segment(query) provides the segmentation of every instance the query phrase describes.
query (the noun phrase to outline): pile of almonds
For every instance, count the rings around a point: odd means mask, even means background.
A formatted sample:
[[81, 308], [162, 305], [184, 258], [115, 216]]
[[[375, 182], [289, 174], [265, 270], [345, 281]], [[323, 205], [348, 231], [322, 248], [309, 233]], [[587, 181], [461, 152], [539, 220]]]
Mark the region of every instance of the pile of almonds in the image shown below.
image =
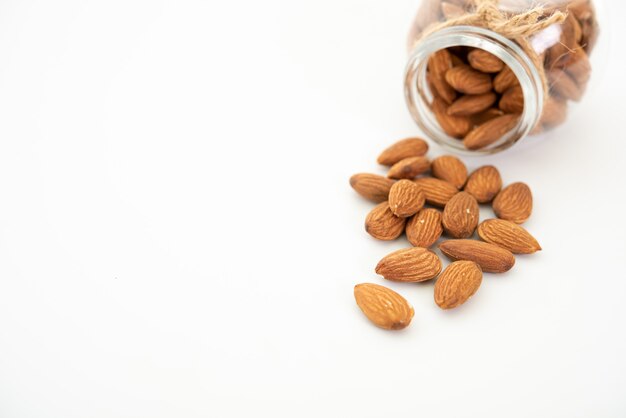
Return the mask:
[[[428, 58], [427, 79], [433, 97], [431, 109], [442, 130], [452, 137], [462, 140], [465, 147], [470, 150], [480, 150], [494, 143], [517, 125], [524, 106], [524, 99], [520, 83], [512, 71], [497, 57], [482, 49], [458, 46], [440, 50]], [[567, 6], [567, 18], [560, 26], [561, 38], [550, 47], [540, 52], [538, 65], [543, 66], [549, 86], [549, 91], [540, 120], [533, 133], [552, 128], [563, 123], [567, 116], [568, 101], [578, 101], [582, 98], [591, 74], [590, 54], [596, 42], [599, 30], [593, 6], [589, 0], [576, 0]], [[454, 18], [470, 12], [474, 6], [470, 0], [450, 0], [440, 2], [439, 7], [431, 7], [426, 14], [419, 15], [416, 22], [417, 40], [421, 30], [431, 24]], [[551, 14], [554, 9], [546, 8], [544, 13]]]
[[[388, 280], [402, 282], [423, 282], [437, 278], [434, 293], [435, 302], [441, 309], [452, 309], [462, 304], [475, 294], [481, 284], [483, 273], [505, 273], [515, 265], [515, 254], [530, 254], [542, 249], [535, 238], [520, 225], [530, 217], [532, 210], [532, 195], [528, 185], [518, 182], [504, 188], [499, 171], [491, 165], [480, 167], [469, 175], [465, 164], [456, 157], [448, 155], [439, 157], [431, 161], [427, 159], [428, 144], [420, 138], [407, 138], [396, 143], [384, 151], [378, 158], [378, 163], [390, 167], [387, 177], [374, 174], [356, 174], [350, 178], [351, 187], [365, 198], [379, 204], [366, 216], [365, 229], [374, 238], [387, 241], [395, 240], [404, 233], [413, 247], [395, 251], [381, 259], [374, 271]], [[405, 299], [394, 291], [376, 284], [364, 283], [356, 286], [354, 292], [358, 306], [373, 323], [384, 329], [402, 329], [409, 325], [413, 316], [413, 309]], [[479, 224], [479, 204], [490, 203], [497, 218], [485, 220]], [[453, 261], [442, 271], [443, 265], [438, 255], [430, 249], [443, 235], [449, 237], [439, 245], [440, 251]], [[480, 240], [471, 239], [476, 231]]]

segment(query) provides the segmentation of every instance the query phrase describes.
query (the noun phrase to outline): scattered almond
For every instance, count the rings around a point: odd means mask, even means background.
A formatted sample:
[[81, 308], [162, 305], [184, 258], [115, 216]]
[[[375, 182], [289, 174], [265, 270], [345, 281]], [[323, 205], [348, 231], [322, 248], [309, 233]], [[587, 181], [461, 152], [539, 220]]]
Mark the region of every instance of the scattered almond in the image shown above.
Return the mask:
[[482, 271], [479, 265], [471, 261], [455, 261], [448, 266], [442, 273], [435, 284], [435, 291], [434, 296], [436, 304], [443, 309], [451, 309], [460, 306], [472, 297], [476, 292], [480, 286], [482, 281]]
[[425, 196], [426, 202], [435, 206], [444, 207], [453, 196], [458, 193], [458, 189], [452, 184], [446, 181], [438, 179], [426, 177], [419, 178], [414, 181], [422, 190]]
[[479, 203], [487, 203], [492, 201], [495, 196], [499, 193], [502, 187], [502, 180], [499, 171], [493, 166], [489, 165], [487, 166], [482, 166], [471, 174], [468, 180], [464, 190], [476, 198]]
[[489, 219], [481, 223], [478, 227], [478, 234], [482, 240], [497, 245], [510, 251], [515, 254], [531, 254], [542, 249], [536, 239], [524, 228], [512, 222], [499, 219]]
[[433, 160], [431, 166], [432, 175], [436, 178], [447, 181], [452, 184], [458, 189], [461, 189], [467, 180], [468, 174], [465, 164], [457, 157], [449, 155], [444, 155]]
[[354, 291], [354, 296], [358, 306], [368, 319], [378, 327], [389, 330], [398, 330], [406, 328], [410, 323], [414, 315], [414, 311], [411, 305], [400, 295], [392, 290], [380, 285], [368, 283], [364, 283], [355, 286]]
[[379, 175], [363, 173], [354, 175], [350, 179], [350, 185], [358, 194], [367, 199], [376, 203], [379, 203], [387, 200], [391, 189], [394, 183], [394, 181]]
[[394, 240], [400, 236], [404, 231], [406, 220], [405, 218], [400, 218], [394, 215], [389, 206], [388, 202], [383, 202], [376, 206], [366, 217], [365, 226], [366, 232], [376, 239], [387, 241]]
[[388, 177], [391, 179], [412, 179], [426, 172], [430, 169], [430, 161], [426, 157], [421, 156], [417, 157], [409, 157], [398, 162], [391, 167], [388, 173]]
[[508, 186], [497, 195], [493, 202], [493, 208], [496, 215], [499, 218], [511, 221], [518, 224], [524, 223], [530, 216], [532, 212], [533, 202], [531, 190], [526, 184], [519, 182]]
[[454, 260], [463, 260], [472, 261], [478, 264], [484, 272], [497, 273], [502, 273], [511, 269], [515, 263], [515, 258], [511, 252], [496, 245], [485, 242], [465, 239], [459, 240], [451, 240], [443, 242], [439, 247], [445, 255]]
[[444, 229], [447, 234], [455, 238], [467, 238], [473, 235], [479, 220], [479, 208], [476, 199], [468, 193], [464, 192], [460, 192], [451, 198], [444, 208], [442, 219]]
[[424, 206], [425, 202], [424, 195], [419, 187], [414, 182], [407, 180], [400, 180], [392, 186], [389, 196], [389, 205], [391, 210], [395, 216], [402, 218], [410, 217], [417, 213]]
[[406, 225], [406, 237], [413, 246], [427, 248], [431, 247], [439, 238], [443, 234], [442, 219], [442, 215], [440, 211], [432, 208], [426, 208], [419, 211], [417, 214], [410, 218]]
[[376, 267], [376, 273], [381, 275], [388, 280], [406, 282], [420, 282], [430, 280], [436, 277], [440, 272], [442, 268], [441, 260], [436, 254], [424, 248], [418, 247], [411, 247], [413, 248], [398, 250], [388, 255], [381, 260]]
[[382, 165], [391, 166], [404, 159], [412, 157], [424, 156], [428, 150], [428, 144], [422, 138], [408, 138], [397, 142], [382, 152], [378, 158], [378, 163]]

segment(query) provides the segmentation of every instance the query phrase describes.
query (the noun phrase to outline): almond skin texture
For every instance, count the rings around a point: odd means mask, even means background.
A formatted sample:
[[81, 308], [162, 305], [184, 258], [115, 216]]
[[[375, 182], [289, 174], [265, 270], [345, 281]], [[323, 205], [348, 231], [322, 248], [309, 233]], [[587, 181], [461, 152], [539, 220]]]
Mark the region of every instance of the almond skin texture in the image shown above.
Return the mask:
[[354, 175], [350, 179], [350, 184], [353, 189], [364, 198], [376, 203], [380, 203], [387, 200], [391, 189], [394, 183], [394, 181], [379, 175], [363, 173]]
[[533, 202], [532, 194], [530, 188], [524, 183], [518, 182], [508, 186], [499, 193], [494, 200], [492, 205], [495, 213], [498, 218], [508, 220], [518, 224], [524, 223], [530, 216], [532, 212]]
[[494, 88], [496, 92], [501, 94], [510, 88], [516, 85], [519, 85], [519, 81], [511, 69], [507, 65], [495, 78], [493, 82]]
[[482, 240], [497, 245], [510, 251], [515, 254], [531, 254], [541, 250], [541, 247], [535, 238], [524, 228], [512, 222], [499, 219], [489, 219], [481, 223], [478, 227], [478, 234]]
[[444, 310], [456, 308], [464, 303], [474, 295], [482, 283], [482, 271], [479, 265], [471, 261], [457, 261], [450, 264], [442, 273], [436, 281], [434, 297], [437, 305]]
[[492, 201], [495, 196], [499, 193], [502, 187], [502, 180], [499, 171], [494, 166], [488, 165], [479, 168], [470, 175], [464, 190], [476, 198], [479, 203], [487, 203]]
[[463, 116], [452, 116], [448, 114], [448, 106], [440, 97], [435, 97], [432, 106], [433, 112], [439, 124], [443, 131], [452, 137], [459, 139], [464, 137], [469, 132], [473, 126], [469, 117]]
[[419, 157], [412, 157], [404, 159], [393, 165], [388, 172], [388, 177], [391, 179], [412, 179], [430, 170], [430, 161], [425, 157], [421, 156]]
[[417, 179], [414, 181], [422, 190], [425, 196], [426, 202], [432, 205], [440, 207], [444, 207], [453, 196], [458, 193], [458, 189], [452, 184], [446, 181], [434, 178], [426, 177]]
[[460, 66], [449, 69], [446, 73], [445, 78], [449, 85], [459, 92], [471, 95], [475, 95], [487, 93], [491, 91], [493, 87], [491, 77], [487, 74], [473, 69], [468, 66]]
[[475, 125], [481, 125], [504, 114], [500, 109], [494, 108], [492, 107], [483, 112], [473, 115], [470, 118], [474, 126]]
[[464, 163], [457, 157], [449, 155], [445, 155], [439, 157], [432, 161], [431, 167], [432, 175], [436, 178], [446, 181], [454, 185], [457, 189], [461, 189], [467, 180], [468, 172]]
[[463, 142], [466, 148], [472, 150], [482, 149], [496, 142], [504, 135], [515, 127], [519, 120], [519, 115], [513, 114], [507, 114], [491, 120], [477, 127], [466, 136]]
[[428, 150], [428, 145], [422, 138], [406, 138], [408, 139], [400, 140], [382, 152], [377, 159], [378, 163], [382, 165], [391, 166], [404, 159], [412, 157], [424, 156]]
[[442, 221], [442, 215], [440, 211], [432, 208], [426, 208], [421, 210], [408, 221], [406, 225], [406, 234], [407, 238], [412, 245], [418, 247], [429, 248], [439, 239], [443, 232]]
[[445, 232], [452, 237], [457, 238], [467, 238], [472, 236], [479, 220], [479, 208], [476, 199], [468, 193], [464, 192], [460, 192], [453, 197], [446, 205], [443, 212], [442, 221]]
[[380, 285], [368, 283], [364, 283], [355, 286], [354, 291], [354, 296], [357, 304], [361, 310], [370, 321], [379, 327], [388, 330], [398, 330], [406, 328], [410, 323], [414, 315], [414, 311], [411, 305], [400, 295], [392, 290]]
[[511, 252], [496, 245], [484, 242], [466, 239], [460, 240], [451, 240], [443, 242], [439, 247], [443, 254], [454, 260], [463, 260], [472, 261], [478, 264], [484, 272], [497, 273], [503, 273], [511, 269], [515, 263], [515, 257]]
[[453, 102], [447, 110], [448, 115], [455, 116], [470, 116], [484, 111], [490, 108], [497, 100], [497, 97], [492, 91], [481, 95], [465, 95]]
[[504, 69], [504, 63], [498, 58], [492, 54], [484, 50], [479, 49], [475, 49], [468, 54], [468, 60], [471, 67], [479, 71], [486, 73], [497, 73]]
[[506, 113], [522, 113], [524, 108], [524, 99], [523, 92], [520, 85], [509, 88], [509, 89], [505, 92], [500, 100], [499, 104], [499, 108]]
[[433, 279], [440, 273], [442, 266], [441, 260], [436, 254], [424, 248], [417, 247], [399, 250], [388, 255], [381, 260], [376, 267], [376, 273], [381, 275], [388, 280], [404, 282], [421, 282]]
[[397, 217], [393, 213], [390, 208], [388, 202], [383, 202], [376, 206], [366, 217], [365, 226], [366, 232], [376, 239], [387, 241], [396, 240], [403, 232], [405, 227], [406, 219]]
[[432, 85], [434, 92], [438, 96], [447, 104], [451, 104], [456, 97], [456, 91], [449, 85], [445, 79], [446, 72], [453, 66], [452, 57], [449, 51], [445, 49], [442, 49], [431, 55], [428, 62], [429, 79]]
[[401, 180], [392, 186], [389, 196], [389, 206], [394, 215], [401, 218], [404, 218], [412, 216], [422, 209], [425, 203], [425, 199], [421, 190], [414, 182], [407, 180]]

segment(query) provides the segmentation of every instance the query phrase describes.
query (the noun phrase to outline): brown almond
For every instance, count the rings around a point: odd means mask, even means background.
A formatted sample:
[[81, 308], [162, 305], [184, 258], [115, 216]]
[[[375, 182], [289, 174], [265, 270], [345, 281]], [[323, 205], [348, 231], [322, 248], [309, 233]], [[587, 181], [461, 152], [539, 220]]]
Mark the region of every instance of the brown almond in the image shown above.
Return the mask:
[[409, 157], [398, 162], [391, 167], [388, 173], [388, 177], [391, 179], [412, 179], [430, 170], [430, 161], [425, 157], [421, 156], [419, 157]]
[[449, 235], [455, 238], [467, 238], [473, 235], [479, 220], [479, 208], [476, 199], [468, 193], [464, 192], [460, 192], [451, 198], [444, 208], [442, 222], [445, 232]]
[[435, 97], [433, 102], [432, 109], [435, 116], [439, 124], [443, 131], [452, 137], [460, 139], [462, 138], [471, 130], [472, 126], [471, 120], [465, 116], [452, 116], [448, 114], [448, 106], [442, 99]]
[[494, 108], [490, 108], [483, 112], [470, 116], [471, 121], [474, 126], [481, 125], [504, 114], [500, 109]]
[[439, 277], [435, 285], [434, 298], [437, 305], [443, 309], [451, 309], [460, 306], [472, 297], [476, 293], [482, 282], [482, 271], [479, 265], [471, 261], [455, 261], [446, 268]]
[[379, 164], [389, 166], [391, 166], [404, 159], [412, 157], [424, 156], [428, 150], [428, 146], [427, 142], [420, 138], [414, 137], [416, 138], [409, 138], [398, 141], [383, 151], [379, 156], [377, 160]]
[[578, 101], [581, 99], [584, 92], [570, 75], [565, 71], [558, 69], [554, 69], [547, 72], [547, 76], [550, 87], [550, 91], [564, 99]]
[[434, 178], [426, 177], [422, 178], [419, 178], [414, 181], [422, 190], [425, 196], [426, 202], [435, 206], [444, 207], [453, 196], [458, 193], [458, 189], [452, 184], [446, 181]]
[[583, 49], [579, 49], [571, 53], [574, 55], [574, 60], [564, 69], [573, 79], [579, 86], [584, 85], [589, 81], [591, 74], [592, 69], [590, 61], [588, 56]]
[[479, 203], [487, 203], [492, 201], [494, 197], [498, 194], [502, 187], [502, 180], [499, 171], [493, 166], [489, 165], [487, 166], [483, 166], [474, 171], [470, 176], [464, 189], [467, 192], [476, 198]]
[[496, 92], [501, 94], [510, 88], [516, 85], [519, 85], [519, 81], [513, 72], [507, 65], [494, 79], [493, 83], [494, 89]]
[[481, 95], [465, 95], [458, 99], [448, 107], [447, 114], [453, 116], [470, 116], [484, 111], [490, 108], [497, 100], [497, 97], [492, 91]]
[[484, 272], [497, 273], [502, 273], [511, 269], [515, 263], [515, 257], [511, 252], [496, 245], [484, 242], [466, 239], [460, 240], [451, 240], [443, 242], [439, 247], [444, 254], [453, 260], [463, 260], [472, 261], [478, 264]]
[[439, 238], [443, 234], [442, 219], [442, 213], [436, 209], [430, 208], [426, 208], [419, 211], [417, 214], [410, 218], [406, 225], [406, 237], [413, 246], [427, 248], [431, 247]]
[[412, 216], [418, 212], [424, 206], [425, 202], [424, 195], [419, 187], [414, 182], [407, 180], [400, 180], [392, 186], [389, 196], [389, 205], [391, 210], [396, 217], [404, 218]]
[[499, 219], [490, 219], [482, 222], [478, 227], [478, 234], [482, 240], [497, 245], [510, 251], [515, 254], [531, 254], [541, 250], [541, 247], [535, 238], [524, 228], [512, 222]]
[[493, 209], [497, 217], [503, 219], [511, 221], [518, 224], [524, 223], [530, 216], [532, 212], [533, 202], [532, 194], [530, 188], [524, 183], [518, 182], [510, 185], [503, 189], [495, 198], [493, 202]]
[[499, 103], [499, 108], [503, 111], [507, 113], [522, 113], [524, 108], [524, 97], [523, 92], [521, 86], [513, 86], [507, 90], [502, 96]]
[[471, 67], [479, 71], [486, 73], [497, 73], [504, 69], [504, 62], [494, 55], [484, 50], [480, 49], [473, 49], [468, 55], [468, 60]]
[[394, 181], [379, 175], [364, 173], [363, 173], [353, 175], [350, 179], [350, 185], [355, 191], [363, 197], [373, 202], [378, 203], [388, 200], [389, 193], [394, 183]]
[[447, 181], [452, 184], [458, 189], [462, 188], [466, 181], [468, 176], [468, 172], [464, 163], [457, 157], [449, 155], [444, 155], [433, 160], [431, 166], [432, 175], [436, 178]]
[[440, 273], [442, 266], [441, 261], [436, 254], [424, 248], [418, 247], [411, 247], [413, 248], [399, 250], [392, 253], [383, 258], [376, 267], [376, 273], [381, 275], [388, 280], [406, 282], [420, 282], [430, 280], [434, 278]]
[[376, 206], [366, 217], [365, 226], [366, 232], [376, 239], [387, 241], [396, 240], [403, 232], [405, 227], [406, 219], [397, 217], [393, 213], [390, 208], [388, 202], [383, 202]]
[[448, 83], [445, 78], [446, 72], [453, 66], [451, 54], [447, 49], [442, 49], [432, 54], [429, 59], [428, 64], [428, 68], [429, 80], [434, 88], [434, 92], [445, 102], [448, 104], [452, 103], [456, 97], [456, 91]]
[[355, 285], [354, 292], [354, 296], [358, 306], [368, 319], [378, 327], [389, 330], [398, 330], [406, 328], [410, 323], [414, 315], [414, 310], [407, 300], [394, 291], [383, 286], [369, 283]]
[[475, 95], [487, 93], [491, 91], [493, 87], [491, 77], [487, 74], [474, 70], [468, 66], [459, 66], [449, 69], [446, 73], [445, 78], [449, 85], [459, 92], [471, 95]]
[[567, 116], [567, 101], [553, 97], [548, 97], [544, 105], [543, 112], [541, 118], [541, 124], [546, 127], [550, 128], [562, 124], [566, 120]]
[[482, 149], [496, 142], [506, 134], [517, 126], [519, 119], [519, 115], [513, 114], [507, 114], [491, 120], [475, 128], [470, 132], [467, 135], [463, 141], [466, 148], [472, 150], [477, 150]]

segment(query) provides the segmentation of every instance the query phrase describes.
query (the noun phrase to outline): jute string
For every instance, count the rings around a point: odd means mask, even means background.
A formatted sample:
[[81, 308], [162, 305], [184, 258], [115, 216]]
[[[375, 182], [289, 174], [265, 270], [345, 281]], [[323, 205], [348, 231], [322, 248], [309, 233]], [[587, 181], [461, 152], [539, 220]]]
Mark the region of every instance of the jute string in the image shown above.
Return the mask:
[[567, 14], [559, 11], [554, 12], [545, 17], [546, 11], [543, 7], [538, 6], [519, 14], [507, 14], [498, 8], [499, 0], [472, 0], [475, 6], [474, 11], [445, 21], [430, 27], [422, 34], [421, 39], [432, 33], [448, 27], [464, 25], [482, 27], [495, 32], [517, 43], [529, 57], [538, 70], [547, 98], [548, 83], [544, 67], [538, 54], [531, 46], [529, 38], [534, 34], [554, 24], [562, 23], [567, 18]]

